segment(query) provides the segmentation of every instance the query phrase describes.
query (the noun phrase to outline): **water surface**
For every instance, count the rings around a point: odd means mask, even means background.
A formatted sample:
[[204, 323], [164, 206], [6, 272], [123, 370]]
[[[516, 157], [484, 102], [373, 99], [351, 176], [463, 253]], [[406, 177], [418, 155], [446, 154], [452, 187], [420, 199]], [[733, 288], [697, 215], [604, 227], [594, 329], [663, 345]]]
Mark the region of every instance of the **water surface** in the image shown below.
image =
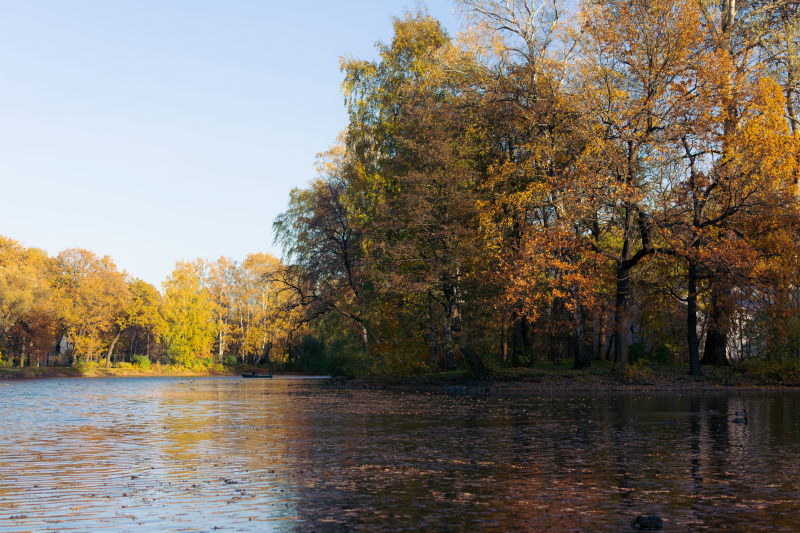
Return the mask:
[[[666, 531], [800, 531], [800, 397], [799, 393], [549, 393], [457, 395], [342, 389], [315, 382], [229, 378], [116, 378], [0, 382], [0, 531], [406, 531], [629, 531], [634, 516], [654, 513], [663, 517]], [[747, 410], [747, 424], [735, 423], [737, 413]]]

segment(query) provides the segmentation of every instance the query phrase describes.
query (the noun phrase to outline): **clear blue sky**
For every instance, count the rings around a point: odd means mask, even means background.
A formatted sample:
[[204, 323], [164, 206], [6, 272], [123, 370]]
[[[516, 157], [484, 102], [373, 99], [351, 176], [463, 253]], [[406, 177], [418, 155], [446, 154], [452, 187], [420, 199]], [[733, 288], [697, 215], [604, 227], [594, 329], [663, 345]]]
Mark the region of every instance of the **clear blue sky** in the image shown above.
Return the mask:
[[[343, 54], [372, 60], [376, 55], [374, 43], [391, 41], [391, 17], [414, 5], [412, 1], [140, 1], [1, 1], [0, 12], [0, 233], [55, 255], [64, 248], [79, 247], [112, 257], [120, 268], [159, 287], [178, 259], [230, 257], [242, 261], [248, 252], [280, 252], [272, 246], [271, 221], [284, 208], [291, 188], [305, 185], [313, 176], [314, 156], [331, 145], [346, 123], [338, 59]], [[429, 11], [455, 35], [458, 26], [449, 1], [428, 1]]]

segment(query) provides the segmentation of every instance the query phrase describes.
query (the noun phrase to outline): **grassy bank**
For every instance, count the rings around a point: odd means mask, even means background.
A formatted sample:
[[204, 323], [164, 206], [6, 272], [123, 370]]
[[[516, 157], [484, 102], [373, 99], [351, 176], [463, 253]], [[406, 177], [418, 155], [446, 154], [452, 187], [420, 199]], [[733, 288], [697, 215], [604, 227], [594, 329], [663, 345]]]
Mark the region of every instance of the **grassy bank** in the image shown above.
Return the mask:
[[238, 373], [236, 368], [225, 367], [223, 372], [218, 370], [212, 371], [205, 369], [201, 371], [193, 371], [184, 367], [180, 368], [169, 365], [153, 365], [145, 369], [137, 367], [113, 368], [91, 367], [87, 368], [75, 367], [34, 367], [12, 368], [0, 368], [0, 378], [49, 378], [80, 377], [133, 377], [156, 376], [201, 376], [224, 375], [234, 375]]
[[658, 390], [687, 390], [800, 388], [800, 363], [772, 363], [764, 361], [751, 362], [733, 367], [703, 367], [701, 377], [688, 376], [688, 365], [632, 364], [621, 372], [615, 370], [612, 363], [595, 361], [590, 368], [578, 370], [571, 369], [572, 361], [560, 364], [540, 363], [527, 368], [494, 368], [486, 375], [478, 379], [471, 372], [463, 370], [413, 376], [401, 379], [383, 378], [351, 380], [335, 379], [334, 383], [346, 384], [361, 387], [405, 387], [451, 389], [460, 389], [472, 387], [499, 389], [519, 389], [634, 390], [647, 389]]
[[[702, 367], [702, 376], [694, 377], [688, 375], [688, 365], [631, 364], [622, 372], [615, 370], [612, 363], [596, 361], [588, 368], [574, 371], [570, 360], [559, 364], [538, 363], [526, 368], [512, 368], [494, 367], [484, 376], [478, 377], [466, 370], [417, 375], [406, 377], [379, 377], [354, 379], [336, 378], [331, 381], [335, 384], [360, 387], [438, 388], [442, 389], [472, 387], [500, 389], [541, 389], [616, 390], [622, 389], [683, 390], [800, 388], [800, 362], [773, 362], [762, 360], [753, 360], [731, 367]], [[44, 367], [0, 368], [0, 378], [113, 377], [238, 375], [251, 370], [251, 366], [225, 367], [216, 364], [214, 370], [203, 367], [197, 371], [169, 365], [153, 365], [148, 368], [127, 365], [121, 368], [85, 367]], [[269, 369], [259, 367], [258, 372], [267, 373]]]

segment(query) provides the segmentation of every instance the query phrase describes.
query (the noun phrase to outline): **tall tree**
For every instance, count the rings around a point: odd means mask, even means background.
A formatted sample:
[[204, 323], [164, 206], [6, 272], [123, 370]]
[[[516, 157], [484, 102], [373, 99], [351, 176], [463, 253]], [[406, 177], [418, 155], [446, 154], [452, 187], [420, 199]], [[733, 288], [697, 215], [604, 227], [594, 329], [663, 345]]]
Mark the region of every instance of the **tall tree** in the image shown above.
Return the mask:
[[346, 182], [343, 175], [347, 162], [343, 146], [338, 145], [321, 157], [318, 167], [321, 177], [311, 183], [308, 189], [293, 189], [290, 194], [289, 209], [274, 219], [273, 228], [276, 243], [282, 245], [287, 264], [271, 278], [292, 295], [286, 302], [290, 307], [303, 309], [298, 323], [306, 323], [328, 312], [337, 312], [358, 324], [365, 349], [369, 353], [369, 335], [364, 296], [367, 289], [363, 252], [358, 232], [354, 228], [345, 201]]
[[163, 336], [170, 355], [177, 364], [193, 368], [198, 356], [209, 355], [215, 332], [213, 304], [204, 283], [204, 263], [198, 260], [194, 262], [178, 261], [172, 273], [162, 284], [164, 295], [162, 306], [162, 312], [166, 325], [166, 332]]
[[115, 323], [122, 314], [130, 299], [125, 273], [120, 273], [109, 256], [99, 257], [85, 249], [67, 249], [58, 254], [54, 264], [55, 272], [53, 282], [53, 291], [56, 311], [64, 331], [74, 348], [75, 352], [83, 357], [85, 361], [93, 361], [108, 341]]

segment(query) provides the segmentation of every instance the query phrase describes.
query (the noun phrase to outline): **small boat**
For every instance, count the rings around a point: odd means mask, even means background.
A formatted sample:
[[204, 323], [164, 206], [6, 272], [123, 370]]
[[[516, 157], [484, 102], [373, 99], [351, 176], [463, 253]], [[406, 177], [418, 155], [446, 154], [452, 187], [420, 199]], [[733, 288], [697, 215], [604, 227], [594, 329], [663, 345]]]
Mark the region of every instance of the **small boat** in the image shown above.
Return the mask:
[[251, 374], [247, 374], [243, 373], [244, 374], [241, 374], [243, 378], [273, 378], [273, 377], [272, 373], [271, 373], [264, 375], [252, 373]]

